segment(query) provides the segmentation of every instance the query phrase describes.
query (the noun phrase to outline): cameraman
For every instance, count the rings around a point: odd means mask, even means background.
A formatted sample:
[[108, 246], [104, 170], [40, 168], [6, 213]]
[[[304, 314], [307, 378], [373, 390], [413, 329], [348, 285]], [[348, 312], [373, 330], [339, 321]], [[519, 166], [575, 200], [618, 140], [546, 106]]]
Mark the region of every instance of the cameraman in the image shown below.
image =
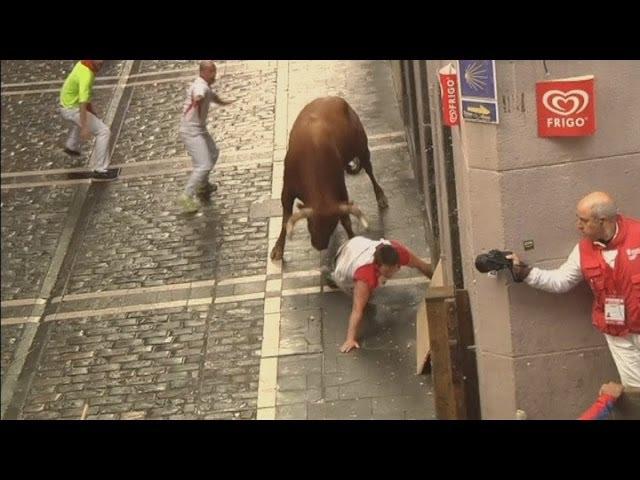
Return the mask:
[[592, 192], [577, 204], [577, 227], [584, 238], [574, 247], [565, 263], [556, 270], [544, 270], [523, 264], [515, 254], [508, 256], [513, 260], [515, 276], [529, 285], [548, 292], [561, 293], [568, 291], [584, 279], [589, 285], [594, 295], [592, 318], [593, 325], [604, 334], [624, 387], [640, 387], [640, 221], [618, 214], [614, 200], [605, 192]]

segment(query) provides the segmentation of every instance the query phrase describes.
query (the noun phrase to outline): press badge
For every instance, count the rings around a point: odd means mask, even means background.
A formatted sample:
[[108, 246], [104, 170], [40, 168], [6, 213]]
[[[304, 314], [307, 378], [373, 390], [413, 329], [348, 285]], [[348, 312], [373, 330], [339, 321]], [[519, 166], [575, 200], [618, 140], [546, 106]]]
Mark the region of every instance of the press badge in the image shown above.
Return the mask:
[[610, 296], [605, 298], [605, 319], [606, 323], [616, 325], [623, 325], [625, 321], [625, 312], [624, 297], [616, 297]]

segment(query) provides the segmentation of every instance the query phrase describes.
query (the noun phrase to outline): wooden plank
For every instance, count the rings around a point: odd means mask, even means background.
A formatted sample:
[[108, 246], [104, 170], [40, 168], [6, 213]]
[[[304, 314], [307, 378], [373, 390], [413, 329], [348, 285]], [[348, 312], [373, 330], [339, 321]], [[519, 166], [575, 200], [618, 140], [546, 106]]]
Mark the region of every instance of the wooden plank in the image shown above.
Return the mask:
[[444, 286], [443, 267], [442, 262], [438, 261], [432, 277], [431, 280], [430, 285], [435, 287], [439, 287]]
[[465, 390], [463, 364], [463, 353], [459, 339], [459, 312], [457, 302], [455, 296], [447, 300], [451, 303], [448, 310], [447, 323], [447, 329], [449, 352], [448, 352], [451, 365], [451, 393], [453, 400], [455, 412], [455, 419], [466, 419]]
[[430, 338], [431, 356], [435, 397], [436, 414], [438, 419], [457, 419], [457, 413], [455, 393], [453, 389], [453, 384], [449, 337], [448, 331], [451, 317], [455, 315], [455, 299], [428, 299], [426, 303]]
[[451, 298], [455, 296], [455, 287], [451, 286], [443, 286], [441, 287], [432, 287], [428, 288], [425, 297], [427, 300], [434, 299], [438, 299]]
[[[430, 339], [426, 303], [423, 299], [418, 309], [416, 319], [416, 374], [420, 375], [431, 371], [430, 364]], [[427, 296], [430, 288], [441, 287], [443, 282], [442, 265], [439, 261], [435, 268], [431, 279], [425, 291], [425, 299]]]
[[429, 373], [430, 357], [430, 343], [429, 328], [427, 316], [426, 300], [422, 300], [418, 309], [416, 320], [416, 374]]
[[459, 341], [460, 341], [462, 369], [464, 376], [464, 386], [465, 414], [465, 419], [477, 420], [481, 419], [477, 365], [473, 323], [468, 291], [460, 289], [456, 293], [456, 299]]

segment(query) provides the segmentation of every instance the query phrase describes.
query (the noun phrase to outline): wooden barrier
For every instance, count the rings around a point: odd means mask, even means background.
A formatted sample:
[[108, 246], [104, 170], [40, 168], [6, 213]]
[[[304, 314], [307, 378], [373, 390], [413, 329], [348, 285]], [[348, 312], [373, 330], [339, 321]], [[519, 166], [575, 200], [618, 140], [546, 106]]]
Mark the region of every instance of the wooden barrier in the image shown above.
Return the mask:
[[440, 261], [434, 271], [433, 277], [425, 293], [425, 299], [418, 310], [416, 322], [416, 361], [418, 374], [431, 372], [433, 377], [436, 414], [439, 419], [480, 419], [479, 396], [473, 326], [468, 294], [466, 290], [443, 285], [442, 266]]

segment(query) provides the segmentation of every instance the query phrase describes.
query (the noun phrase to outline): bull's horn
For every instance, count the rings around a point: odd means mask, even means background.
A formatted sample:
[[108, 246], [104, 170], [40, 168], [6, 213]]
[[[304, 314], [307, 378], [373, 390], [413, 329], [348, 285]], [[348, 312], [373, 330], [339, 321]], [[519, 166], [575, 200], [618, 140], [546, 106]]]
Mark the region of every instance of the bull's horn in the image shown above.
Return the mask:
[[292, 214], [288, 221], [286, 225], [286, 230], [288, 238], [292, 239], [293, 229], [296, 222], [303, 218], [309, 218], [313, 213], [312, 208], [303, 208], [298, 211]]
[[350, 202], [347, 204], [340, 204], [340, 212], [344, 214], [344, 213], [354, 215], [359, 221], [364, 229], [368, 229], [368, 223], [361, 209], [357, 206], [352, 203], [354, 202]]

